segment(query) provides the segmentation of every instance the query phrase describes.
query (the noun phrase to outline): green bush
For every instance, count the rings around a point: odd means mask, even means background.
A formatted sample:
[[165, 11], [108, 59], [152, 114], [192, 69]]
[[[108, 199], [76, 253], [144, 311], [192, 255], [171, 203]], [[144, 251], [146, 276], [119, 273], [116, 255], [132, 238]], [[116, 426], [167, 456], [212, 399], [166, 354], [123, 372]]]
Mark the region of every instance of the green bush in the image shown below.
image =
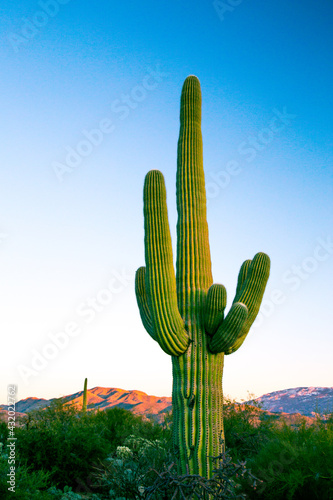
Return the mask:
[[224, 403], [224, 416], [225, 438], [226, 447], [234, 460], [243, 460], [256, 455], [261, 448], [268, 442], [272, 435], [272, 420], [269, 418], [263, 418], [260, 409], [259, 405], [250, 405], [245, 403], [241, 405], [227, 398]]
[[104, 438], [108, 440], [111, 448], [111, 452], [115, 452], [117, 446], [121, 446], [129, 435], [137, 435], [146, 439], [156, 439], [165, 438], [166, 435], [171, 435], [171, 431], [149, 420], [143, 420], [142, 416], [133, 415], [130, 411], [120, 408], [115, 407], [95, 414], [95, 423], [104, 427]]
[[108, 498], [117, 499], [145, 499], [150, 500], [175, 499], [246, 499], [242, 483], [246, 483], [248, 488], [255, 488], [257, 483], [256, 479], [247, 469], [245, 463], [234, 463], [227, 453], [221, 456], [213, 476], [210, 480], [197, 475], [178, 475], [176, 461], [167, 442], [159, 440], [152, 441], [136, 436], [129, 436], [125, 441], [123, 446], [118, 446], [115, 454], [107, 459], [102, 465], [97, 475], [101, 487]]
[[0, 421], [0, 442], [4, 444], [7, 439], [9, 432], [7, 423], [4, 421]]
[[9, 470], [8, 457], [6, 450], [6, 440], [0, 450], [0, 497], [2, 500], [7, 499], [29, 500], [33, 498], [43, 500], [50, 497], [44, 496], [43, 492], [35, 491], [41, 489], [46, 489], [50, 484], [50, 474], [41, 470], [34, 471], [23, 465], [17, 460], [15, 464], [15, 493], [8, 490], [9, 484], [7, 483]]
[[115, 452], [111, 455], [101, 464], [96, 476], [103, 492], [111, 498], [142, 498], [143, 492], [147, 486], [152, 483], [149, 477], [151, 469], [162, 470], [164, 464], [170, 460], [170, 452], [169, 447], [166, 441], [158, 440], [150, 440], [135, 435], [131, 435], [127, 437], [122, 446], [118, 446]]
[[280, 428], [274, 428], [274, 439], [269, 440], [256, 456], [249, 460], [249, 464], [254, 473], [263, 481], [258, 493], [262, 498], [304, 500], [331, 500], [333, 496], [333, 424], [318, 422], [314, 425], [306, 427], [305, 421], [299, 428], [293, 428], [285, 424]]
[[104, 429], [102, 425], [97, 425], [93, 414], [79, 412], [74, 407], [65, 405], [62, 401], [56, 401], [46, 409], [35, 412], [29, 419], [28, 428], [16, 429], [17, 445], [17, 453], [27, 466], [34, 471], [45, 471], [50, 473], [50, 477], [54, 485], [62, 488], [68, 485], [74, 487], [86, 482], [86, 478], [90, 475], [93, 464], [106, 457], [110, 450], [110, 445], [104, 437]]
[[94, 476], [95, 468], [125, 442], [128, 437], [134, 434], [145, 439], [154, 440], [171, 435], [171, 431], [162, 426], [149, 421], [144, 421], [140, 416], [136, 416], [126, 410], [118, 408], [95, 412], [83, 412], [61, 400], [56, 400], [48, 408], [29, 413], [25, 426], [16, 429], [17, 445], [17, 453], [20, 458], [22, 466], [35, 474], [39, 473], [48, 475], [49, 483], [58, 488], [71, 487], [75, 493], [95, 493], [98, 489]]
[[226, 401], [225, 410], [225, 427], [226, 447], [234, 460], [245, 460], [252, 473], [262, 481], [255, 491], [244, 486], [249, 498], [276, 499], [290, 499], [333, 500], [333, 416], [324, 422], [319, 417], [314, 425], [307, 425], [304, 418], [300, 426], [281, 425], [277, 416], [268, 416], [260, 411], [255, 415], [256, 411], [252, 405], [243, 405], [240, 412], [240, 406], [231, 401]]

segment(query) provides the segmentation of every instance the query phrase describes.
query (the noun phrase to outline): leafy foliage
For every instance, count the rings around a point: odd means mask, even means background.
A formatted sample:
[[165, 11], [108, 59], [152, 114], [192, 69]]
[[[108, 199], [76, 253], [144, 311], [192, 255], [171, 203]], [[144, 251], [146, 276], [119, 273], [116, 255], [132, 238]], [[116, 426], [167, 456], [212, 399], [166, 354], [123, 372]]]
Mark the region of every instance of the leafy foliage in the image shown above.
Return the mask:
[[333, 423], [317, 421], [315, 425], [307, 427], [304, 421], [299, 428], [294, 429], [285, 424], [282, 428], [276, 429], [271, 439], [260, 450], [254, 459], [249, 460], [252, 469], [263, 481], [259, 493], [262, 498], [281, 499], [279, 498], [294, 499], [328, 500], [333, 498]]
[[234, 459], [243, 460], [246, 456], [246, 459], [256, 455], [261, 447], [267, 443], [271, 436], [273, 431], [272, 423], [273, 419], [263, 415], [260, 409], [260, 405], [243, 403], [239, 404], [229, 398], [224, 398], [224, 422], [226, 446]]
[[0, 449], [0, 499], [14, 498], [18, 500], [28, 500], [33, 499], [44, 500], [44, 498], [49, 498], [39, 489], [46, 489], [50, 484], [50, 474], [42, 470], [38, 470], [34, 471], [29, 467], [21, 463], [15, 466], [16, 470], [15, 479], [15, 493], [8, 491], [9, 484], [7, 483], [9, 470], [8, 457], [5, 447], [1, 446]]
[[53, 484], [62, 488], [67, 485], [72, 485], [78, 489], [86, 483], [91, 474], [92, 469], [99, 461], [104, 459], [125, 441], [127, 436], [139, 429], [142, 435], [157, 435], [163, 432], [159, 426], [155, 426], [150, 422], [143, 422], [140, 418], [125, 410], [117, 408], [100, 412], [81, 412], [71, 405], [67, 405], [64, 401], [58, 400], [46, 409], [34, 412], [30, 415], [25, 429], [17, 429], [18, 452], [24, 461], [34, 470], [44, 470], [50, 473]]
[[65, 403], [61, 400], [57, 400], [49, 407], [44, 410], [35, 412], [29, 420], [28, 429], [16, 429], [18, 454], [34, 471], [43, 470], [50, 473], [52, 481], [56, 486], [63, 487], [70, 484], [75, 484], [89, 475], [91, 467], [100, 457], [106, 456], [110, 448], [109, 444], [103, 437], [104, 430], [102, 426], [96, 426], [94, 419], [89, 414], [81, 413], [74, 407]]

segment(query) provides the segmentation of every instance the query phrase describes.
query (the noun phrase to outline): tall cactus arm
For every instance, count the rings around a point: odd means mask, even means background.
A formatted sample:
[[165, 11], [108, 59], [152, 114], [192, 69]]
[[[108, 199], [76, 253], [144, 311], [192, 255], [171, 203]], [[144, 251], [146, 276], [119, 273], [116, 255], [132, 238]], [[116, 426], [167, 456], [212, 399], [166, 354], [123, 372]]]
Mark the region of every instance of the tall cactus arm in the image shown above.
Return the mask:
[[146, 175], [144, 187], [144, 215], [145, 237], [145, 259], [146, 263], [145, 286], [148, 305], [151, 316], [153, 328], [153, 337], [167, 354], [178, 356], [186, 351], [190, 340], [184, 326], [184, 322], [179, 312], [177, 304], [176, 282], [173, 261], [172, 249], [166, 202], [166, 192], [163, 174], [157, 170], [152, 170]]
[[151, 315], [149, 308], [147, 295], [146, 292], [145, 277], [146, 271], [145, 267], [140, 267], [137, 271], [135, 277], [135, 291], [139, 310], [142, 322], [146, 330], [155, 341], [154, 330]]

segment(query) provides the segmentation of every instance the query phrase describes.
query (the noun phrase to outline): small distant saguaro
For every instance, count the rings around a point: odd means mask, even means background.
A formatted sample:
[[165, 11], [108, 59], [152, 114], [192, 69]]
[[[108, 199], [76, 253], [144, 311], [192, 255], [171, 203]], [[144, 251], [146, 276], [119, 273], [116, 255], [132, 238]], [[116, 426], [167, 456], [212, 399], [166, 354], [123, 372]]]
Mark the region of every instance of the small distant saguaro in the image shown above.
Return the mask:
[[83, 398], [82, 407], [82, 411], [86, 412], [87, 408], [87, 379], [86, 377], [84, 383]]

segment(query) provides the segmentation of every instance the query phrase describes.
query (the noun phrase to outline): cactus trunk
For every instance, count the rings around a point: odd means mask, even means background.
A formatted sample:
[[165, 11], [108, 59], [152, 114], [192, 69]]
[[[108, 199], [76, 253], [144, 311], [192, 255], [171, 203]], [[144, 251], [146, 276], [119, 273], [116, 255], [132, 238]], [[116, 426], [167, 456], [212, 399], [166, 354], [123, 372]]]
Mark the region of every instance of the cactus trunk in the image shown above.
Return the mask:
[[226, 306], [226, 291], [223, 285], [213, 283], [206, 214], [206, 202], [201, 133], [201, 93], [199, 80], [191, 75], [185, 81], [182, 89], [177, 162], [177, 249], [176, 274], [174, 270], [164, 180], [160, 171], [153, 170], [146, 175], [144, 190], [145, 251], [146, 267], [139, 268], [136, 275], [136, 295], [142, 321], [148, 333], [172, 359], [173, 371], [173, 386], [172, 399], [174, 426], [174, 447], [178, 458], [179, 472], [185, 474], [199, 474], [205, 477], [211, 477], [214, 465], [213, 458], [220, 456], [224, 446], [222, 381], [224, 354], [230, 354], [241, 346], [258, 312], [269, 273], [270, 262], [267, 255], [259, 253], [251, 260], [245, 261], [240, 269], [235, 299], [225, 319], [224, 310]]
[[220, 455], [224, 447], [223, 414], [223, 404], [222, 381], [224, 354], [220, 353], [216, 355], [209, 353], [206, 346], [189, 347], [187, 352], [180, 356], [172, 358], [173, 370], [173, 388], [172, 397], [173, 419], [173, 438], [174, 448], [178, 461], [179, 474], [198, 474], [204, 477], [210, 477], [214, 465], [212, 458]]
[[203, 164], [203, 152], [201, 128], [201, 96], [199, 80], [190, 76], [185, 82], [182, 91], [180, 117], [180, 127], [177, 156], [177, 177], [176, 184], [178, 219], [177, 226], [177, 251], [176, 274], [178, 307], [188, 333], [192, 341], [185, 353], [178, 357], [172, 356], [173, 370], [173, 384], [172, 401], [174, 420], [174, 447], [179, 456], [179, 472], [211, 476], [211, 458], [220, 454], [223, 435], [223, 402], [222, 389], [223, 353], [216, 355], [209, 352], [201, 313], [204, 309], [206, 295], [209, 288], [213, 284], [206, 212], [206, 197]]

